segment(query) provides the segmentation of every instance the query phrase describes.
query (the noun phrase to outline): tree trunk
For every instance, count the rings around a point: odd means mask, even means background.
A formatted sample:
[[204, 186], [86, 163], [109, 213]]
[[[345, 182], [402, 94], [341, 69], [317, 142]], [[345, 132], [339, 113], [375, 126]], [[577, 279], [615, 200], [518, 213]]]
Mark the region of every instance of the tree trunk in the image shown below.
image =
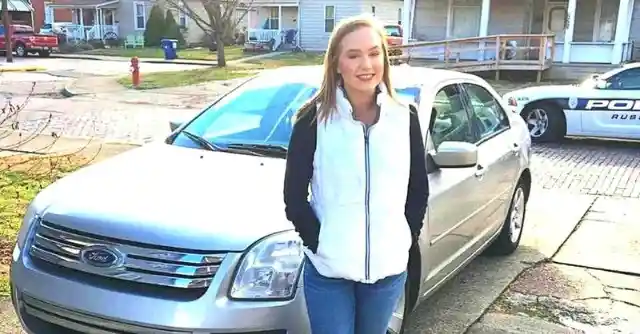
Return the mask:
[[[215, 34], [215, 38], [217, 49], [217, 63], [218, 67], [226, 67], [225, 52], [223, 38], [222, 34], [216, 31]], [[7, 0], [2, 0], [5, 1]]]
[[14, 62], [13, 61], [12, 46], [11, 40], [12, 34], [12, 29], [10, 29], [11, 22], [10, 18], [10, 14], [8, 10], [8, 0], [2, 0], [2, 19], [4, 27], [5, 35], [4, 33], [5, 43], [5, 47], [6, 45], [5, 51], [6, 61], [10, 63]]

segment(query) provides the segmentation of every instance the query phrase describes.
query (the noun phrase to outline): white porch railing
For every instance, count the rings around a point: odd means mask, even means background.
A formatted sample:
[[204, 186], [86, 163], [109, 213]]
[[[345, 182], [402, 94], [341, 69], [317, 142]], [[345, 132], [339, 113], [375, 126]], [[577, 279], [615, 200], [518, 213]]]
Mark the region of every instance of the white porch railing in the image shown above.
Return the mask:
[[87, 41], [91, 40], [100, 39], [118, 38], [119, 32], [118, 25], [92, 25], [86, 26], [74, 24], [72, 25], [65, 25], [66, 34], [67, 40], [83, 40]]
[[272, 49], [275, 51], [282, 42], [282, 37], [283, 35], [281, 31], [277, 29], [248, 29], [248, 33], [247, 40], [250, 44], [251, 42], [258, 43], [268, 43], [273, 40], [274, 42]]
[[119, 35], [118, 30], [118, 25], [95, 25], [91, 26], [89, 30], [87, 30], [87, 40], [98, 39], [117, 39]]

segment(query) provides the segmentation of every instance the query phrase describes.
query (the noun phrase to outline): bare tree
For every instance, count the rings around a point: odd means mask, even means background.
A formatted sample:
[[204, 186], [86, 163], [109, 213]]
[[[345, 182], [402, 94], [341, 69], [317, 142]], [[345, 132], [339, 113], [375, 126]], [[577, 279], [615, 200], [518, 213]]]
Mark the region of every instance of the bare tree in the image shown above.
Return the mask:
[[6, 60], [7, 62], [11, 63], [13, 62], [12, 45], [11, 36], [12, 38], [12, 29], [10, 29], [11, 23], [11, 19], [10, 14], [8, 8], [8, 0], [2, 0], [2, 19], [4, 27], [5, 50]]
[[[217, 64], [220, 68], [226, 66], [224, 47], [224, 36], [234, 32], [239, 24], [251, 8], [253, 0], [166, 0], [167, 5], [171, 8], [183, 13], [189, 18], [204, 32], [208, 39], [216, 43], [217, 49]], [[202, 6], [202, 10], [198, 10], [200, 5]]]
[[[54, 115], [50, 112], [35, 119], [24, 114], [24, 110], [34, 92], [36, 84], [34, 81], [26, 98], [17, 104], [12, 97], [6, 98], [4, 105], [0, 105], [0, 213], [0, 224], [12, 223], [4, 220], [21, 216], [31, 196], [74, 169], [81, 167], [92, 162], [99, 154], [102, 147], [100, 143], [96, 151], [88, 152], [87, 148], [92, 144], [93, 137], [65, 152], [54, 152], [54, 148], [61, 134], [49, 130]], [[0, 234], [0, 266], [6, 251], [5, 246], [12, 244], [14, 240], [6, 241]]]

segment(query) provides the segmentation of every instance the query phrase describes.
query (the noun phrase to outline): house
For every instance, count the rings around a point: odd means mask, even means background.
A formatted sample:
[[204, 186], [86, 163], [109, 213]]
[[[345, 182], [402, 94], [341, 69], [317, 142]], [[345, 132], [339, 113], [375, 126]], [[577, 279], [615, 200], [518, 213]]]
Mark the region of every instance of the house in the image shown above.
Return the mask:
[[34, 21], [34, 9], [32, 5], [29, 0], [8, 0], [7, 6], [8, 4], [9, 13], [11, 18], [11, 22], [15, 24], [22, 24], [31, 26]]
[[[477, 37], [504, 34], [555, 34], [555, 49], [552, 56], [553, 62], [568, 64], [619, 64], [632, 58], [634, 47], [633, 40], [640, 42], [640, 1], [628, 0], [403, 0], [411, 10], [410, 19], [412, 23], [405, 30], [406, 41], [438, 41], [458, 38]], [[529, 44], [534, 37], [527, 37], [530, 41], [519, 41], [523, 44]]]
[[71, 10], [62, 8], [63, 9], [55, 9], [49, 6], [49, 5], [55, 2], [44, 0], [31, 0], [31, 3], [34, 10], [34, 15], [33, 26], [35, 31], [39, 31], [43, 24], [50, 24], [54, 22], [53, 20], [54, 16], [58, 22], [71, 22], [72, 13]]

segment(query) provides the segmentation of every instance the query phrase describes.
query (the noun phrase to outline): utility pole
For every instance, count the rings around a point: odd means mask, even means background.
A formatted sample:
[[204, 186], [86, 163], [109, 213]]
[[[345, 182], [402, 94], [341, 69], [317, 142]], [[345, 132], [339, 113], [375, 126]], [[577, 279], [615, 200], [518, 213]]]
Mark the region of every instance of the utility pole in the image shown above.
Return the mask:
[[12, 37], [11, 22], [10, 16], [8, 8], [8, 0], [2, 0], [2, 18], [4, 29], [5, 47], [6, 45], [5, 51], [6, 61], [12, 64], [13, 58], [11, 40]]

